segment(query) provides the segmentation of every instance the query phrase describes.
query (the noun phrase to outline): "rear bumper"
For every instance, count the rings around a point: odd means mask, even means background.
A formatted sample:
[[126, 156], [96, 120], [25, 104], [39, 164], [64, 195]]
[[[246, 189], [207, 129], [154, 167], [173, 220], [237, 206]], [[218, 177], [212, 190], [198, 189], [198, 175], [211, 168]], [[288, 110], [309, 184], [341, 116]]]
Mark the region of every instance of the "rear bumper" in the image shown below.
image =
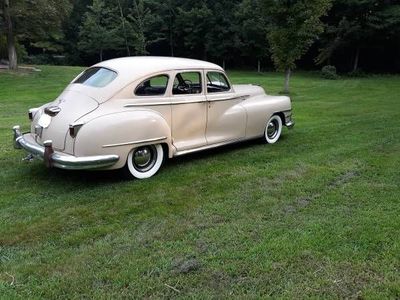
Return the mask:
[[47, 167], [55, 167], [63, 169], [77, 170], [94, 169], [109, 167], [115, 164], [119, 159], [119, 155], [108, 155], [92, 156], [78, 157], [54, 151], [52, 147], [52, 141], [45, 141], [44, 146], [40, 145], [28, 134], [22, 134], [19, 126], [13, 126], [14, 137], [13, 140], [15, 149], [23, 149], [39, 159], [44, 160]]

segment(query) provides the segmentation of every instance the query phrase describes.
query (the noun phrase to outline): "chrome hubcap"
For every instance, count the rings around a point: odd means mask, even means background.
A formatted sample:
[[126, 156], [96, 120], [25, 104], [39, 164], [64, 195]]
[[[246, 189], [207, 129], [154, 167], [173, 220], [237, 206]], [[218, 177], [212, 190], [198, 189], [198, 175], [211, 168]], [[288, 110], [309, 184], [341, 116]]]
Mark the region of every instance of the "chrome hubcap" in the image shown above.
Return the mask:
[[275, 138], [278, 132], [279, 126], [278, 122], [276, 120], [272, 120], [268, 125], [267, 130], [267, 134], [268, 138], [273, 139]]
[[136, 149], [133, 155], [133, 164], [136, 170], [140, 171], [141, 172], [146, 172], [151, 169], [154, 165], [157, 159], [157, 154], [156, 150], [154, 146], [146, 146]]

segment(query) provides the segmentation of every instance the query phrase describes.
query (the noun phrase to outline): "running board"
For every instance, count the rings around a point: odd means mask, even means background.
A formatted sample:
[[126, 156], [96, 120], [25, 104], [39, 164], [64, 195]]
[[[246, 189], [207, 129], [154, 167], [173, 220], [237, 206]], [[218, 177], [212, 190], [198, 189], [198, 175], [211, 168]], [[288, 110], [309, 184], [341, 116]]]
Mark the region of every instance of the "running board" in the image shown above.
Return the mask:
[[231, 140], [218, 143], [204, 146], [192, 149], [186, 150], [178, 151], [173, 155], [176, 156], [180, 156], [196, 152], [210, 149], [215, 148], [222, 146], [229, 145], [227, 144], [232, 144], [240, 142], [247, 140], [248, 139], [233, 139], [235, 140]]

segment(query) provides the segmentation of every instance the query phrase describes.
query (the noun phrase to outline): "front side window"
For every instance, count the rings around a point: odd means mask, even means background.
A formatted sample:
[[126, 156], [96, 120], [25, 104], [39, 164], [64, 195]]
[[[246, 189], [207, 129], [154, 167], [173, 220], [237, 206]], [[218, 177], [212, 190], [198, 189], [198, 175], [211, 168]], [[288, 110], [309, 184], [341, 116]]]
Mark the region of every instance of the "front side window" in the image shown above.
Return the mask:
[[173, 94], [175, 95], [186, 94], [201, 94], [202, 92], [202, 87], [201, 74], [198, 72], [181, 72], [183, 73], [178, 73], [175, 78], [173, 88]]
[[207, 92], [209, 93], [226, 92], [230, 90], [230, 86], [228, 81], [224, 74], [223, 74], [219, 72], [208, 72], [207, 75]]
[[135, 91], [135, 95], [140, 96], [160, 96], [164, 95], [167, 89], [168, 83], [169, 78], [168, 75], [158, 75], [145, 80], [140, 84], [138, 86]]
[[81, 84], [93, 87], [104, 87], [110, 83], [117, 77], [117, 73], [116, 72], [106, 68], [99, 67], [95, 67], [93, 68], [87, 69], [80, 77], [73, 82], [73, 83], [77, 84]]

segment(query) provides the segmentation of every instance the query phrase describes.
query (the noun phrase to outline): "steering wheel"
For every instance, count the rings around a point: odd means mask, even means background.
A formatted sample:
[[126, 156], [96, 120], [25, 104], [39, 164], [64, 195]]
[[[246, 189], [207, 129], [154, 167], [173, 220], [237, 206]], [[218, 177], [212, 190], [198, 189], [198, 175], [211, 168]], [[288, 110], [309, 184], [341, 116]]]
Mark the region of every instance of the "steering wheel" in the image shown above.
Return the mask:
[[191, 80], [187, 79], [184, 79], [182, 83], [178, 85], [177, 89], [182, 92], [184, 93], [188, 93], [190, 92], [192, 88], [192, 84], [193, 84]]

